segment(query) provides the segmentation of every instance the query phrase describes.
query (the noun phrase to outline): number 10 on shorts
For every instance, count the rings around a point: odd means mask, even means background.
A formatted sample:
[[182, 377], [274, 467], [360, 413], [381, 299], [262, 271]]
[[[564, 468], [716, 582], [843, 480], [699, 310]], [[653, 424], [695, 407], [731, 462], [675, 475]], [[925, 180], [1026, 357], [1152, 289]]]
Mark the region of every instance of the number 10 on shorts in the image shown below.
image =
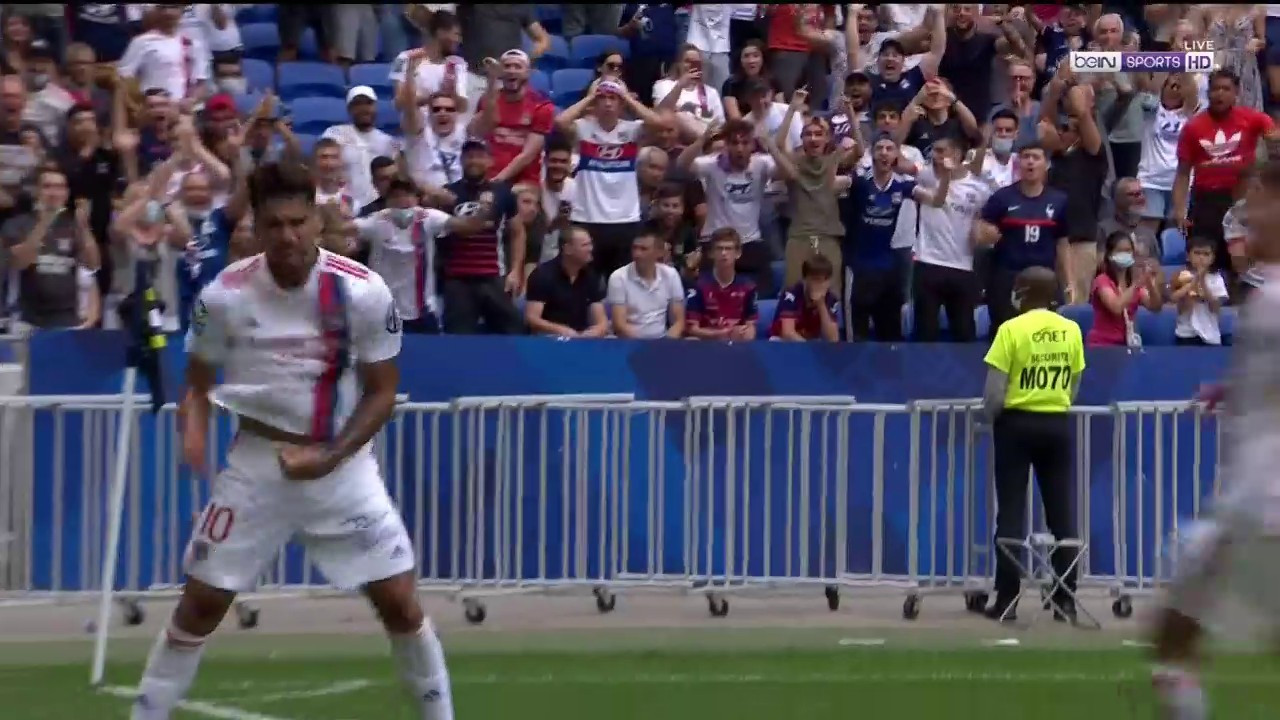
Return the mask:
[[233, 509], [229, 507], [211, 503], [206, 509], [203, 515], [196, 535], [216, 545], [226, 540], [230, 533], [234, 524], [235, 516]]

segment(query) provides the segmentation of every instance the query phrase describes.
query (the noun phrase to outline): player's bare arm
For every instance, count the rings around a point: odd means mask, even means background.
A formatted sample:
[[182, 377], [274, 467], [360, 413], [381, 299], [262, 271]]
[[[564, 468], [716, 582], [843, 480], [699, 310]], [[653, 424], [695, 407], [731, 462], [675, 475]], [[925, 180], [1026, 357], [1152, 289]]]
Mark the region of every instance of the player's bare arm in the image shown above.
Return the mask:
[[179, 405], [179, 426], [182, 430], [183, 440], [183, 458], [187, 465], [198, 472], [205, 472], [206, 444], [212, 407], [209, 395], [216, 382], [216, 368], [196, 355], [190, 355], [188, 361], [186, 372], [186, 392]]
[[352, 414], [337, 437], [328, 444], [286, 446], [280, 452], [280, 463], [287, 477], [297, 480], [311, 480], [328, 475], [344, 461], [369, 443], [391, 417], [394, 410], [399, 379], [398, 368], [394, 359], [357, 365], [357, 370], [363, 390]]

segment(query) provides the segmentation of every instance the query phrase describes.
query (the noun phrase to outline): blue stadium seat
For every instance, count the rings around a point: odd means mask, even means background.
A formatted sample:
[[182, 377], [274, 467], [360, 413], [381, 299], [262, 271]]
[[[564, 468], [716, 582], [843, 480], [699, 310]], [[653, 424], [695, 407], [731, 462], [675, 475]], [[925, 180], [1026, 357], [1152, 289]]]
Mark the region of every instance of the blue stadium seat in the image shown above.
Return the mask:
[[1094, 318], [1094, 311], [1091, 305], [1064, 305], [1059, 311], [1061, 315], [1077, 323], [1081, 329], [1082, 336], [1087, 335], [1092, 326]]
[[300, 39], [298, 51], [298, 59], [305, 61], [318, 61], [320, 58], [320, 50], [317, 37], [316, 32], [313, 28], [309, 27], [304, 30]]
[[295, 99], [290, 105], [293, 122], [293, 129], [295, 133], [319, 135], [331, 126], [349, 122], [349, 117], [344, 100], [335, 98], [309, 97]]
[[279, 96], [287, 102], [298, 98], [317, 97], [345, 98], [347, 83], [342, 71], [338, 66], [325, 63], [301, 61], [280, 63], [280, 76], [277, 88]]
[[309, 158], [313, 151], [315, 145], [318, 140], [318, 135], [304, 133], [295, 135], [299, 143], [302, 153]]
[[1171, 282], [1178, 273], [1186, 269], [1186, 265], [1162, 265], [1162, 271], [1167, 281]]
[[552, 101], [558, 106], [570, 106], [582, 99], [586, 90], [594, 80], [594, 71], [585, 69], [572, 68], [555, 71], [551, 76]]
[[[547, 51], [534, 62], [534, 67], [550, 74], [562, 69], [573, 67], [570, 57], [569, 45], [561, 36], [552, 34], [550, 38], [550, 45]], [[526, 36], [522, 46], [525, 51], [529, 52], [532, 47], [532, 41]]]
[[399, 112], [395, 106], [394, 100], [380, 100], [377, 105], [376, 126], [384, 132], [397, 136], [401, 136], [403, 132], [401, 125], [401, 117]]
[[392, 99], [393, 95], [392, 83], [389, 77], [391, 65], [382, 63], [353, 64], [349, 72], [350, 86], [366, 85], [372, 88], [381, 99]]
[[243, 7], [236, 12], [234, 21], [240, 26], [256, 23], [264, 23], [277, 24], [277, 8], [275, 4], [251, 4]]
[[1144, 347], [1170, 346], [1175, 344], [1175, 330], [1177, 311], [1173, 306], [1165, 306], [1158, 312], [1153, 312], [1144, 308], [1140, 308], [1136, 319], [1137, 330], [1142, 339]]
[[250, 91], [262, 91], [273, 88], [275, 84], [275, 68], [271, 63], [260, 59], [245, 57], [241, 62], [242, 71]]
[[277, 24], [264, 22], [240, 25], [241, 38], [244, 49], [244, 57], [266, 61], [272, 63], [276, 62], [280, 47], [280, 41]]
[[233, 98], [238, 113], [242, 116], [248, 115], [256, 110], [263, 97], [263, 93], [248, 92], [248, 93], [235, 95]]
[[778, 302], [778, 299], [758, 300], [758, 318], [756, 323], [757, 339], [768, 339], [768, 334], [776, 314]]
[[535, 7], [535, 11], [538, 22], [550, 34], [559, 36], [562, 31], [562, 20], [560, 6], [552, 4], [540, 4]]
[[980, 341], [988, 337], [991, 332], [991, 319], [987, 305], [983, 304], [975, 308], [975, 313], [976, 336]]
[[550, 78], [546, 72], [538, 69], [531, 70], [529, 81], [529, 86], [545, 96], [551, 97], [551, 83]]
[[1168, 228], [1161, 233], [1159, 238], [1162, 249], [1162, 265], [1184, 265], [1186, 261], [1187, 238], [1181, 231], [1175, 228]]
[[614, 35], [581, 35], [571, 40], [569, 46], [569, 56], [573, 67], [595, 69], [601, 55], [607, 52], [616, 52], [621, 53], [624, 59], [629, 58], [630, 50], [630, 44], [624, 39]]
[[1238, 308], [1229, 306], [1221, 309], [1219, 321], [1221, 335], [1224, 344], [1231, 344], [1235, 333], [1238, 317]]

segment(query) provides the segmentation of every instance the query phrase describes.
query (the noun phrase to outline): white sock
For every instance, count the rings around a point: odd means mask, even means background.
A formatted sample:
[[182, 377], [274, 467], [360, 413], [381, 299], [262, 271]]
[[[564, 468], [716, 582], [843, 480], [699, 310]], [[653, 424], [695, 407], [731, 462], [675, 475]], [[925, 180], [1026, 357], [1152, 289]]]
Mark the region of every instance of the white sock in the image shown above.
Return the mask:
[[1204, 720], [1208, 717], [1206, 699], [1198, 677], [1195, 672], [1182, 667], [1171, 665], [1156, 665], [1152, 671], [1153, 685], [1167, 720]]
[[131, 720], [167, 720], [178, 703], [182, 701], [195, 678], [204, 647], [205, 638], [182, 631], [171, 625], [161, 632], [150, 653], [139, 688], [139, 695], [133, 706]]
[[411, 693], [422, 720], [454, 720], [449, 680], [442, 647], [428, 619], [416, 633], [390, 635], [393, 657], [400, 670], [401, 678]]

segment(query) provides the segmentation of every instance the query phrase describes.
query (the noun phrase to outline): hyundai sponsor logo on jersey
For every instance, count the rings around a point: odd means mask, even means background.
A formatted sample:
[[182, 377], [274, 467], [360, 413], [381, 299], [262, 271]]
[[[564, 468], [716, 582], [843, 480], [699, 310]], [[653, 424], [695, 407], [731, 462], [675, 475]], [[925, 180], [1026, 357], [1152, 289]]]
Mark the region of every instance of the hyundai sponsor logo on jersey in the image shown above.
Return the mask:
[[621, 143], [600, 143], [585, 141], [580, 144], [580, 158], [579, 172], [585, 171], [606, 172], [635, 172], [638, 153], [638, 144], [633, 141]]

